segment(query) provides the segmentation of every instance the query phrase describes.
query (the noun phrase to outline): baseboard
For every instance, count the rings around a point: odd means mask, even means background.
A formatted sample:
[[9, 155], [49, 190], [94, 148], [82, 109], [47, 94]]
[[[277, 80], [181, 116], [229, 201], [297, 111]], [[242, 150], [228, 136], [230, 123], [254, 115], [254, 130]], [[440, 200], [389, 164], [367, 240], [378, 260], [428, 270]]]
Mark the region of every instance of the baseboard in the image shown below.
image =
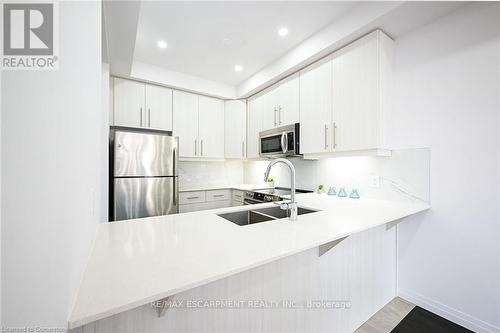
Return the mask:
[[494, 325], [486, 322], [478, 318], [471, 316], [460, 311], [428, 298], [413, 292], [398, 290], [398, 296], [419, 306], [440, 316], [478, 333], [482, 332], [487, 333], [500, 333], [500, 327]]

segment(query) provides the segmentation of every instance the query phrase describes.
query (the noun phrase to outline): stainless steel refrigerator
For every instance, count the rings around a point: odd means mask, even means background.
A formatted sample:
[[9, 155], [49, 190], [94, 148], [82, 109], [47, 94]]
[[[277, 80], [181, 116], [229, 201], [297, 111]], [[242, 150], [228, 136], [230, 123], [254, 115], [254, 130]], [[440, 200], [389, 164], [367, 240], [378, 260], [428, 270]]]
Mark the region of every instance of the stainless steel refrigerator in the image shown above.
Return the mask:
[[110, 221], [114, 221], [178, 213], [178, 175], [177, 171], [178, 159], [178, 138], [171, 136], [171, 132], [112, 127], [110, 133], [110, 196]]

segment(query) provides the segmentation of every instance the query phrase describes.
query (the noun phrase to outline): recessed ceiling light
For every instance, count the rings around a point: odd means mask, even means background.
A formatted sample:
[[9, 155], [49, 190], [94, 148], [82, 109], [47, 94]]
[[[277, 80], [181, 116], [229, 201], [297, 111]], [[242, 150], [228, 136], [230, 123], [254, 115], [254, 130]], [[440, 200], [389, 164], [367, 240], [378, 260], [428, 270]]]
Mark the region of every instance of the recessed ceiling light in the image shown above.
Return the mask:
[[243, 69], [244, 68], [240, 65], [235, 65], [234, 68], [235, 71], [238, 72], [242, 71]]
[[278, 35], [283, 37], [287, 35], [288, 33], [288, 29], [284, 27], [280, 28], [278, 31]]
[[160, 40], [157, 42], [157, 46], [162, 49], [165, 49], [167, 47], [167, 43], [164, 41]]

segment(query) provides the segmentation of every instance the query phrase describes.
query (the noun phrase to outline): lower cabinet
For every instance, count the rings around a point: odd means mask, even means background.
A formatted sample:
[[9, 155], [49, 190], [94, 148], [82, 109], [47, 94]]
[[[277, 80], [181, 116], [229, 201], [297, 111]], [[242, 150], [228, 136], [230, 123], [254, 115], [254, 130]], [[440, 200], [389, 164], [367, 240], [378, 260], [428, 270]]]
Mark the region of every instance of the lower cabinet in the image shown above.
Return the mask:
[[238, 190], [232, 190], [231, 205], [232, 206], [239, 206], [244, 205], [243, 201], [244, 195], [244, 191]]
[[179, 195], [179, 212], [181, 213], [205, 210], [220, 208], [230, 207], [232, 206], [231, 201], [232, 201], [230, 189], [223, 189], [221, 190], [198, 191], [180, 192]]

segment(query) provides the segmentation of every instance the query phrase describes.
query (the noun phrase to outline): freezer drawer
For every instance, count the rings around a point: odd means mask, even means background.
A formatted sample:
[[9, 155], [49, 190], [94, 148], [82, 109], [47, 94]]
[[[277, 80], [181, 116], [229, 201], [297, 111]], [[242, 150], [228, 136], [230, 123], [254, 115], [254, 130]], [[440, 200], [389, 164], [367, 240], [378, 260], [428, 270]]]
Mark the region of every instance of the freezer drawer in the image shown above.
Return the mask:
[[147, 133], [140, 133], [125, 131], [115, 131], [114, 136], [114, 177], [177, 176], [176, 169], [177, 149], [178, 145], [176, 137]]
[[164, 215], [178, 213], [178, 206], [177, 187], [178, 189], [177, 177], [153, 177], [149, 178], [118, 178], [114, 180], [114, 221], [128, 219]]

